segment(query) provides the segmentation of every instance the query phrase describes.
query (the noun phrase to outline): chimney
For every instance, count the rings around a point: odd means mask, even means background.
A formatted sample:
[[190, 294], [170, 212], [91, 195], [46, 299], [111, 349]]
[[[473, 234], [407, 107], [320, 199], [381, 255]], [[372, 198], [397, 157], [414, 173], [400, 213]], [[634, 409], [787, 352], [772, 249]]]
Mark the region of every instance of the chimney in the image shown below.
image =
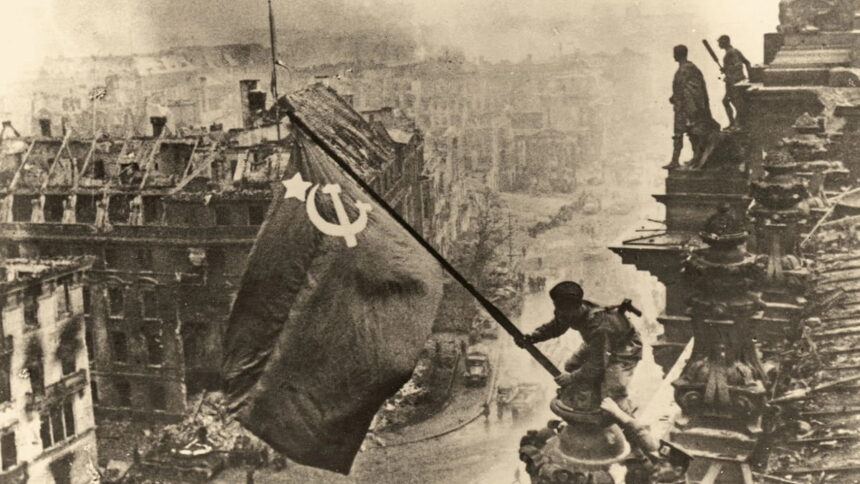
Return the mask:
[[211, 132], [219, 132], [223, 130], [223, 124], [221, 123], [212, 123], [209, 128], [210, 133]]
[[163, 116], [154, 116], [150, 118], [150, 122], [152, 126], [153, 137], [157, 137], [161, 135], [167, 122], [167, 117]]
[[240, 98], [242, 110], [243, 127], [247, 129], [253, 127], [253, 122], [254, 118], [250, 106], [250, 100], [249, 95], [251, 91], [257, 90], [259, 80], [240, 80]]
[[46, 137], [51, 137], [51, 119], [43, 118], [38, 120], [39, 123], [41, 136]]

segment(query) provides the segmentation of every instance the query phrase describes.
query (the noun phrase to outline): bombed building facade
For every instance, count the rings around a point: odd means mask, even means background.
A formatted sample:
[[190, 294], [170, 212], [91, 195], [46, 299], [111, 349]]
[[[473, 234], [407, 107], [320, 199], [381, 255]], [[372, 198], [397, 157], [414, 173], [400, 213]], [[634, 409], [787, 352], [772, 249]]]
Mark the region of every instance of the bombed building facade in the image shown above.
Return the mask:
[[[172, 421], [184, 415], [188, 394], [220, 387], [221, 336], [249, 252], [272, 199], [274, 185], [279, 183], [290, 158], [288, 124], [281, 124], [281, 141], [277, 141], [277, 129], [265, 111], [265, 94], [256, 89], [256, 81], [241, 82], [244, 128], [224, 131], [220, 127], [181, 134], [171, 130], [164, 117], [151, 117], [151, 132], [146, 136], [88, 138], [68, 129], [64, 136], [4, 137], [2, 162], [3, 210], [0, 229], [5, 257], [96, 256], [84, 296], [88, 339], [92, 344], [95, 412], [98, 418]], [[391, 154], [368, 182], [419, 231], [425, 218], [422, 139], [419, 132], [384, 125], [391, 120], [378, 120], [360, 125]]]
[[323, 79], [341, 92], [349, 96], [358, 110], [390, 107], [414, 118], [418, 127], [424, 132], [428, 147], [449, 155], [481, 182], [495, 189], [506, 191], [545, 191], [570, 192], [576, 188], [576, 166], [604, 156], [604, 133], [608, 122], [604, 107], [609, 101], [600, 91], [601, 74], [590, 60], [580, 55], [571, 55], [540, 62], [528, 60], [516, 63], [468, 62], [461, 58], [439, 58], [420, 63], [397, 66], [367, 66], [348, 64], [321, 66], [300, 70], [294, 78], [296, 88], [309, 79]]
[[[448, 155], [481, 183], [502, 191], [571, 192], [577, 187], [577, 167], [604, 159], [606, 130], [612, 124], [611, 99], [600, 87], [606, 80], [603, 70], [613, 62], [574, 53], [544, 61], [499, 62], [472, 62], [455, 56], [397, 65], [349, 63], [292, 68], [287, 89], [295, 90], [317, 81], [327, 82], [362, 112], [388, 109], [405, 114], [423, 134], [428, 153]], [[17, 86], [17, 94], [5, 100], [5, 111], [28, 114], [29, 132], [43, 136], [61, 137], [68, 129], [90, 137], [93, 131], [119, 137], [148, 134], [150, 117], [167, 117], [168, 128], [178, 135], [199, 126], [221, 125], [224, 130], [244, 126], [238, 99], [233, 95], [236, 83], [243, 79], [269, 79], [268, 51], [257, 43], [208, 47], [183, 47], [147, 55], [50, 59], [26, 85]], [[268, 90], [268, 82], [262, 82], [259, 89]]]
[[[96, 56], [85, 58], [57, 58], [48, 60], [27, 84], [19, 87], [17, 95], [10, 97], [6, 108], [30, 111], [30, 132], [44, 136], [61, 136], [69, 129], [86, 136], [92, 136], [93, 130], [113, 136], [143, 135], [149, 132], [149, 117], [166, 116], [170, 127], [174, 132], [194, 126], [220, 124], [226, 129], [242, 127], [241, 110], [235, 92], [235, 85], [242, 79], [267, 78], [269, 52], [258, 43], [208, 47], [182, 47], [146, 55]], [[30, 106], [13, 106], [9, 103], [28, 103]]]
[[0, 481], [11, 483], [38, 482], [72, 483], [88, 481], [97, 458], [95, 427], [91, 391], [97, 389], [89, 369], [89, 356], [84, 324], [86, 275], [93, 262], [92, 258], [78, 257], [58, 259], [7, 259], [1, 266], [0, 293], [2, 297], [2, 318], [0, 322], [0, 426]]

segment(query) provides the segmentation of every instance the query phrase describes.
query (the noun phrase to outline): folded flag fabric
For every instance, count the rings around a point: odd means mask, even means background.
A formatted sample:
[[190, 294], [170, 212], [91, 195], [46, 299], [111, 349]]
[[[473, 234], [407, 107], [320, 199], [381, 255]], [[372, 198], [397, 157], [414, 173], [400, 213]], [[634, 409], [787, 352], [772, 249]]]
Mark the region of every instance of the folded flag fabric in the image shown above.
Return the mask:
[[[291, 134], [292, 152], [286, 174], [250, 254], [225, 335], [224, 375], [230, 410], [245, 427], [280, 452], [296, 462], [347, 474], [378, 408], [408, 380], [431, 328], [442, 294], [443, 272], [434, 258], [380, 206], [307, 134], [295, 128]], [[327, 88], [314, 85], [304, 98], [349, 114], [352, 108]], [[362, 157], [365, 149], [344, 150], [350, 141], [339, 140], [344, 144], [335, 151], [362, 173], [373, 173], [374, 166]], [[357, 130], [370, 136], [371, 130], [358, 115], [346, 120]]]

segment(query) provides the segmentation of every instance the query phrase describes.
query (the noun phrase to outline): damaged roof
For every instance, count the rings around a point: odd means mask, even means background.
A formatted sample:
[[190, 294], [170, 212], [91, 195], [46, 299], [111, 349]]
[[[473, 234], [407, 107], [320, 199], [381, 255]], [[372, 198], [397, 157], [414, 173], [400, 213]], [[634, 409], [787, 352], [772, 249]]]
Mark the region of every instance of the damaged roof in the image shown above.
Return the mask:
[[281, 98], [279, 102], [280, 109], [284, 109], [302, 122], [334, 151], [350, 164], [361, 175], [367, 177], [395, 160], [396, 154], [393, 144], [379, 135], [368, 122], [332, 89], [320, 83], [318, 83]]

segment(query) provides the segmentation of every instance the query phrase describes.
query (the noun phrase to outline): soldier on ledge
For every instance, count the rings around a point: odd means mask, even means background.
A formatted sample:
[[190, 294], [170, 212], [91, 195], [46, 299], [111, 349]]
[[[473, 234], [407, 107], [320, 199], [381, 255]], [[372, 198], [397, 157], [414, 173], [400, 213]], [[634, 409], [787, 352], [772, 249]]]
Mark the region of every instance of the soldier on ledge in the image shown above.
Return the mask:
[[673, 105], [674, 116], [673, 155], [670, 163], [663, 168], [671, 169], [680, 167], [679, 159], [683, 145], [683, 139], [684, 133], [689, 137], [693, 152], [693, 157], [689, 163], [689, 167], [696, 168], [704, 165], [716, 141], [720, 128], [719, 124], [714, 120], [711, 114], [707, 89], [704, 78], [699, 68], [687, 59], [688, 49], [683, 45], [676, 45], [673, 51], [674, 59], [679, 64], [673, 80], [672, 95], [669, 102]]
[[742, 108], [742, 96], [737, 84], [741, 82], [747, 78], [744, 68], [749, 72], [751, 64], [740, 51], [731, 45], [731, 41], [729, 35], [723, 35], [718, 38], [718, 46], [725, 51], [722, 68], [726, 89], [726, 93], [722, 101], [724, 106], [730, 123], [730, 127], [737, 127], [737, 118]]
[[642, 344], [638, 331], [624, 315], [624, 311], [638, 312], [627, 301], [617, 308], [605, 308], [585, 300], [582, 288], [574, 282], [566, 281], [555, 285], [549, 293], [555, 307], [554, 318], [517, 342], [518, 345], [533, 344], [561, 336], [569, 329], [577, 330], [582, 336], [583, 344], [565, 364], [564, 373], [555, 379], [559, 385], [565, 387], [582, 380], [591, 381], [602, 380], [601, 393], [614, 399], [624, 411], [632, 413], [632, 405], [628, 398], [627, 387], [636, 366], [641, 358]]

